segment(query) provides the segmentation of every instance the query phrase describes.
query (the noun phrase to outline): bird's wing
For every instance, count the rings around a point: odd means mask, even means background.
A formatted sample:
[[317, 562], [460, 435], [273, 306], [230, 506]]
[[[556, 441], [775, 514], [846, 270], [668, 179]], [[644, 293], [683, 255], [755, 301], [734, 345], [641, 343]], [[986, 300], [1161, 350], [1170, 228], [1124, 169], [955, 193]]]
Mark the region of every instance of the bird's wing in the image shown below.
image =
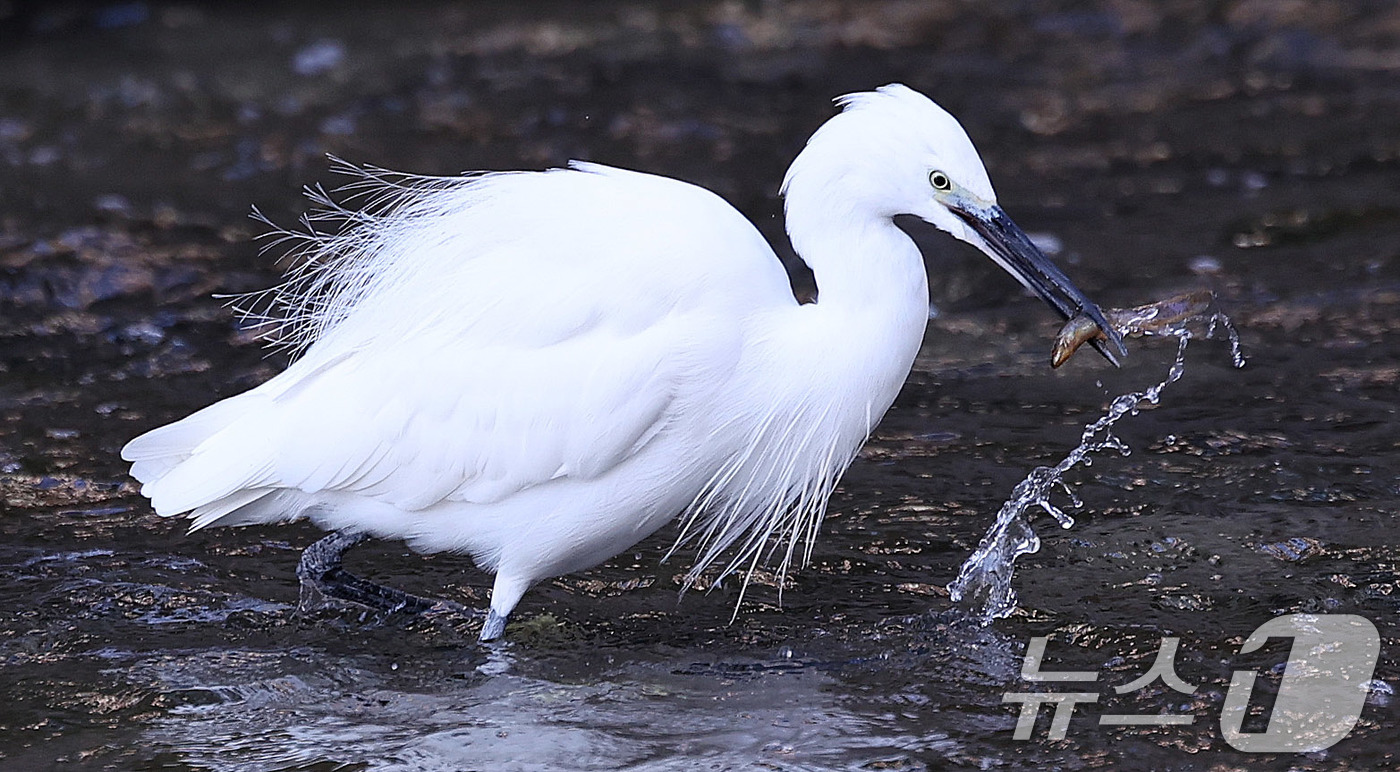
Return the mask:
[[493, 502], [529, 487], [562, 477], [591, 479], [615, 467], [663, 430], [686, 390], [695, 391], [698, 380], [722, 377], [724, 357], [696, 357], [677, 344], [673, 328], [679, 321], [626, 335], [596, 330], [527, 351], [508, 347], [475, 349], [461, 359], [418, 341], [409, 341], [392, 351], [351, 358], [282, 400], [280, 435], [273, 484], [309, 492], [334, 490], [354, 492], [410, 511], [444, 501]]
[[347, 491], [410, 511], [445, 501], [491, 502], [560, 477], [591, 478], [605, 473], [639, 451], [681, 413], [702, 403], [737, 361], [745, 314], [768, 303], [793, 302], [781, 267], [750, 224], [711, 194], [673, 181], [611, 170], [502, 176], [500, 190], [469, 190], [457, 207], [440, 199], [413, 219], [387, 217], [378, 234], [353, 234], [355, 252], [333, 266], [341, 283], [304, 300], [303, 314], [325, 313], [303, 357], [286, 372], [260, 387], [133, 441], [123, 454], [150, 472], [143, 490], [164, 515], [196, 510], [215, 521], [224, 501], [237, 504], [257, 490]]

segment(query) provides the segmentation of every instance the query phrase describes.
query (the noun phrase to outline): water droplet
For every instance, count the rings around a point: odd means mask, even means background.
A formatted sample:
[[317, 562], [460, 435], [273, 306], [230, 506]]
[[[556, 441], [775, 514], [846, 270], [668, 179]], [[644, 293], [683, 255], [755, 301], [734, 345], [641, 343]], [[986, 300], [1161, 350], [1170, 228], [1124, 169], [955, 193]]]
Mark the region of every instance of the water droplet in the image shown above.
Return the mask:
[[[1063, 475], [1077, 465], [1092, 466], [1091, 452], [1113, 449], [1126, 458], [1132, 450], [1112, 432], [1113, 425], [1125, 415], [1137, 415], [1143, 403], [1157, 404], [1162, 390], [1184, 376], [1184, 356], [1191, 334], [1184, 326], [1170, 332], [1178, 337], [1178, 350], [1165, 378], [1157, 384], [1141, 392], [1132, 392], [1115, 398], [1101, 417], [1084, 428], [1079, 445], [1054, 467], [1038, 466], [1014, 488], [1011, 496], [1002, 506], [994, 523], [971, 556], [964, 562], [955, 581], [948, 585], [951, 600], [968, 610], [973, 620], [983, 625], [1010, 615], [1016, 606], [1016, 594], [1012, 585], [1015, 561], [1020, 556], [1038, 551], [1041, 542], [1026, 519], [1026, 510], [1033, 505], [1041, 508], [1057, 520], [1063, 529], [1072, 527], [1075, 520], [1049, 502], [1049, 493], [1057, 485], [1068, 492], [1076, 508], [1083, 506], [1063, 480]], [[1243, 363], [1233, 326], [1223, 314], [1216, 312], [1210, 320], [1209, 338], [1219, 326], [1230, 335], [1233, 356], [1238, 367]], [[1149, 584], [1161, 583], [1161, 574], [1151, 574], [1144, 581]], [[1167, 435], [1166, 443], [1176, 442], [1176, 435]], [[1108, 556], [1122, 558], [1120, 552]]]

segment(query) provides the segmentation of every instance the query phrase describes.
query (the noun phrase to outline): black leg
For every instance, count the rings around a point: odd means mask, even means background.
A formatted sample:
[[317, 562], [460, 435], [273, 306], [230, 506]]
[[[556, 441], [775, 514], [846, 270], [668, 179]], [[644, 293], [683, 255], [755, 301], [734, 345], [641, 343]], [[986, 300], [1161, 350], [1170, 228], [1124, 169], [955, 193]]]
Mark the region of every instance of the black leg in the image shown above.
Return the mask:
[[445, 601], [437, 601], [417, 596], [354, 576], [340, 567], [345, 551], [368, 539], [368, 535], [334, 532], [311, 545], [303, 552], [297, 571], [302, 586], [301, 603], [303, 610], [314, 609], [323, 604], [325, 596], [360, 604], [387, 614], [401, 613], [418, 614], [435, 608], [444, 610], [456, 605]]

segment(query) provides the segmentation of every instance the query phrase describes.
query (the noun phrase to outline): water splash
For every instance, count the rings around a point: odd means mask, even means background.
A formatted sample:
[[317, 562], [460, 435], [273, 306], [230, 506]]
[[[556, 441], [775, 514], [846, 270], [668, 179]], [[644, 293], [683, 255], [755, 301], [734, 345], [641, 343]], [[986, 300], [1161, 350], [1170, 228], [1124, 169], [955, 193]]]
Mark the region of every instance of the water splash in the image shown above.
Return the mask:
[[1010, 615], [1016, 607], [1016, 593], [1012, 585], [1014, 563], [1019, 557], [1040, 550], [1040, 539], [1030, 525], [1026, 512], [1035, 506], [1053, 517], [1064, 530], [1074, 526], [1074, 518], [1050, 501], [1051, 495], [1058, 487], [1069, 496], [1071, 508], [1080, 508], [1081, 502], [1063, 480], [1064, 474], [1077, 465], [1091, 466], [1093, 453], [1115, 450], [1120, 456], [1128, 456], [1132, 450], [1112, 432], [1114, 425], [1126, 415], [1136, 415], [1143, 406], [1157, 404], [1164, 389], [1183, 376], [1186, 347], [1194, 335], [1190, 328], [1192, 322], [1205, 321], [1204, 338], [1213, 338], [1223, 328], [1230, 343], [1233, 363], [1236, 368], [1245, 366], [1237, 331], [1227, 317], [1216, 308], [1209, 313], [1145, 334], [1174, 336], [1179, 340], [1176, 356], [1163, 381], [1143, 391], [1132, 392], [1116, 397], [1102, 416], [1085, 427], [1079, 445], [1053, 467], [1037, 466], [1013, 490], [1011, 496], [1002, 506], [997, 518], [974, 552], [961, 567], [958, 577], [948, 587], [951, 599], [967, 611], [971, 620], [983, 625]]

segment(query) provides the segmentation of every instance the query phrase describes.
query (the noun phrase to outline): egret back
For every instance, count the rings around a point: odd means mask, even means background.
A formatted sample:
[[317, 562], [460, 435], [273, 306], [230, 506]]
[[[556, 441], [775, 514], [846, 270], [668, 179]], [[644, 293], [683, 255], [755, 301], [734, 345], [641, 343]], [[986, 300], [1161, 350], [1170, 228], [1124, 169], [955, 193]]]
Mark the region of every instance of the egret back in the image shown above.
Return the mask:
[[[319, 491], [349, 492], [409, 512], [447, 501], [488, 504], [557, 479], [596, 479], [642, 450], [682, 414], [718, 397], [754, 314], [795, 305], [785, 274], [767, 244], [741, 215], [708, 191], [673, 180], [591, 165], [573, 169], [446, 179], [373, 177], [368, 212], [334, 209], [343, 225], [331, 235], [302, 236], [304, 268], [273, 296], [281, 309], [271, 327], [300, 353], [290, 369], [259, 387], [133, 440], [123, 451], [160, 514], [191, 513], [197, 526], [248, 521], [234, 513], [270, 492], [289, 490], [312, 502]], [[283, 519], [301, 514], [262, 507], [258, 519]]]

